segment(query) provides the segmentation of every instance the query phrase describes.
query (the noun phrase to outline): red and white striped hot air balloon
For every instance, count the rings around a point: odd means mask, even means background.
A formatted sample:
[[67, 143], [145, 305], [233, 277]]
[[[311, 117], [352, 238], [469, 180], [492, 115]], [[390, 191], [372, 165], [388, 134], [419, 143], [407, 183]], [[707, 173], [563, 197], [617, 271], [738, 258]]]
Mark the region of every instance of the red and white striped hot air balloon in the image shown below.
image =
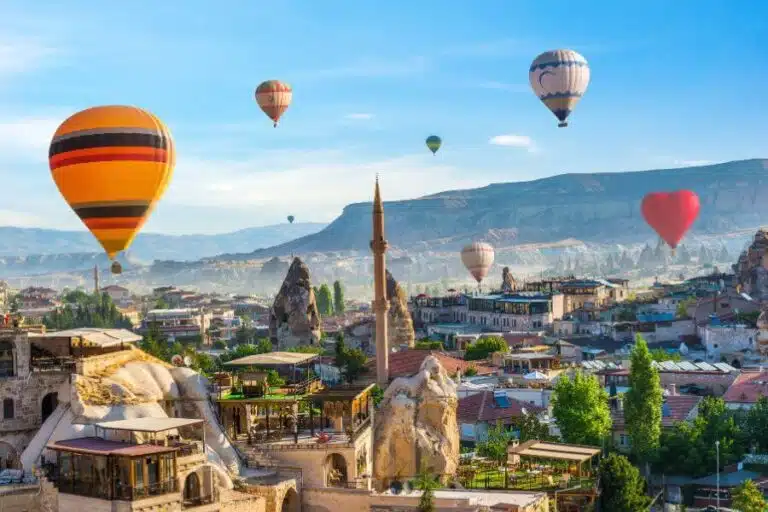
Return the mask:
[[276, 80], [269, 80], [260, 84], [255, 91], [255, 97], [257, 102], [260, 107], [269, 118], [273, 120], [275, 128], [277, 126], [280, 118], [288, 108], [292, 100], [292, 89], [289, 84]]
[[464, 247], [461, 252], [461, 259], [463, 264], [478, 283], [479, 286], [483, 279], [487, 276], [494, 261], [495, 253], [493, 247], [489, 244], [481, 242], [475, 242]]

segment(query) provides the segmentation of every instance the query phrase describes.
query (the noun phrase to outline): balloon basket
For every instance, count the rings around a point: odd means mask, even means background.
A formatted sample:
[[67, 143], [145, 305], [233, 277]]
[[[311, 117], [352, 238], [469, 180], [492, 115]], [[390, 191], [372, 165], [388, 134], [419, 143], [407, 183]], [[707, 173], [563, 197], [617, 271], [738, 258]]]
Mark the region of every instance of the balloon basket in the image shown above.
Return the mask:
[[274, 122], [273, 125], [274, 128], [277, 128], [278, 124], [277, 122]]
[[563, 128], [568, 126], [568, 123], [566, 122], [562, 122], [558, 124], [559, 129], [560, 128]]
[[112, 274], [118, 275], [122, 273], [122, 267], [120, 263], [114, 260], [110, 268]]

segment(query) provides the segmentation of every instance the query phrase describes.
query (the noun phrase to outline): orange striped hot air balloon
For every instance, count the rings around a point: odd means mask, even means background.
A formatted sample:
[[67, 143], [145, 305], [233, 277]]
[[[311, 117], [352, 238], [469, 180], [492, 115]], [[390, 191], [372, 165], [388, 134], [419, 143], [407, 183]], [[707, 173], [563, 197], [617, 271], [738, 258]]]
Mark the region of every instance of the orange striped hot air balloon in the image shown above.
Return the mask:
[[[101, 106], [87, 109], [72, 115], [59, 126], [52, 139], [49, 151], [49, 165], [55, 182], [63, 197], [99, 242], [112, 260], [129, 246], [169, 184], [175, 162], [174, 145], [169, 131], [156, 116], [140, 108], [128, 106]], [[121, 271], [120, 266], [115, 260], [111, 269], [115, 274]]]
[[269, 118], [273, 120], [275, 128], [277, 126], [280, 118], [288, 108], [292, 100], [292, 89], [289, 84], [276, 80], [269, 80], [260, 84], [255, 91], [255, 97], [257, 102], [260, 107]]

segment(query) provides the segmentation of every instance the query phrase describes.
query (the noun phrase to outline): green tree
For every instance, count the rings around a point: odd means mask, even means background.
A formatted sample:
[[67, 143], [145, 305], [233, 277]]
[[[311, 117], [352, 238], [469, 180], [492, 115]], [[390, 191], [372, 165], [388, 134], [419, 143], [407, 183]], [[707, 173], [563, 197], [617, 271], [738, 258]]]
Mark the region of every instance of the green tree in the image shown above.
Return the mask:
[[169, 309], [169, 306], [167, 302], [162, 298], [158, 298], [156, 301], [153, 309]]
[[273, 345], [269, 338], [262, 338], [257, 341], [256, 347], [256, 354], [260, 354], [269, 353], [273, 351]]
[[663, 396], [658, 370], [651, 365], [653, 361], [646, 342], [638, 333], [636, 337], [636, 343], [631, 355], [629, 382], [629, 389], [624, 396], [624, 413], [627, 430], [631, 440], [632, 453], [642, 462], [649, 463], [659, 446], [661, 431]]
[[333, 299], [331, 291], [327, 284], [322, 284], [318, 290], [316, 299], [318, 310], [321, 316], [329, 317], [333, 315]]
[[365, 363], [367, 362], [367, 358], [363, 351], [357, 348], [355, 349], [346, 349], [344, 355], [344, 364], [340, 371], [348, 383], [352, 383], [366, 371]]
[[435, 502], [434, 490], [439, 487], [438, 481], [426, 468], [422, 468], [415, 482], [415, 487], [423, 491], [418, 504], [417, 508], [419, 512], [435, 512], [436, 510], [434, 500]]
[[227, 345], [225, 341], [221, 340], [217, 340], [212, 343], [212, 348], [219, 350], [227, 349]]
[[276, 370], [271, 369], [267, 371], [267, 382], [270, 387], [279, 387], [285, 385], [285, 380], [280, 376]]
[[601, 461], [599, 469], [600, 483], [600, 501], [602, 510], [629, 512], [638, 512], [645, 511], [650, 503], [650, 498], [645, 495], [645, 481], [640, 475], [638, 469], [633, 466], [625, 456], [611, 453]]
[[121, 314], [107, 293], [95, 294], [87, 294], [80, 290], [67, 293], [63, 298], [64, 305], [43, 318], [43, 324], [50, 330], [63, 330], [81, 327], [114, 328], [132, 329], [133, 327], [129, 319]]
[[370, 390], [370, 395], [373, 400], [375, 407], [378, 407], [379, 403], [383, 400], [384, 392], [382, 388], [377, 384]]
[[518, 427], [520, 431], [520, 435], [519, 438], [521, 443], [534, 440], [546, 441], [550, 439], [549, 429], [548, 425], [541, 422], [535, 414], [529, 413], [522, 415], [518, 421]]
[[477, 370], [476, 366], [472, 365], [469, 365], [464, 372], [464, 376], [469, 377], [476, 376], [477, 374]]
[[758, 453], [766, 453], [768, 450], [768, 397], [762, 395], [752, 408], [748, 412], [744, 421], [743, 430], [747, 447], [754, 446]]
[[500, 464], [506, 464], [507, 456], [507, 447], [510, 441], [514, 437], [513, 433], [506, 429], [502, 424], [498, 424], [490, 426], [485, 440], [477, 444], [476, 449], [478, 455], [492, 460]]
[[336, 280], [333, 284], [333, 306], [336, 314], [343, 314], [345, 311], [345, 303], [344, 290], [342, 285], [340, 281]]
[[504, 338], [497, 336], [489, 336], [481, 338], [467, 348], [464, 359], [468, 361], [485, 359], [495, 352], [508, 352], [508, 345]]
[[732, 508], [742, 512], [764, 512], [768, 511], [768, 504], [765, 499], [762, 492], [752, 480], [746, 480], [734, 489], [733, 495]]
[[594, 375], [586, 375], [577, 370], [572, 379], [564, 375], [557, 382], [552, 397], [553, 413], [562, 436], [566, 442], [578, 444], [600, 445], [609, 433], [612, 423], [608, 402], [608, 395]]
[[324, 352], [323, 348], [319, 346], [299, 345], [300, 346], [292, 347], [286, 350], [288, 352], [302, 353], [311, 354], [320, 354]]

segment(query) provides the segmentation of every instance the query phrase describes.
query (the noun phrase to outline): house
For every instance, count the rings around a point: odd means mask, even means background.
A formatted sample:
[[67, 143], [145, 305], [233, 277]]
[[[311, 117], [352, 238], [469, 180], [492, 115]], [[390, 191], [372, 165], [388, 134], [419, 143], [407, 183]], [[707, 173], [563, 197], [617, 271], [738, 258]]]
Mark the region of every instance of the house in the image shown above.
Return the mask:
[[[685, 421], [692, 421], [697, 416], [699, 404], [704, 399], [701, 396], [676, 394], [673, 386], [669, 395], [664, 397], [662, 408], [662, 428], [665, 429], [673, 428], [676, 424]], [[631, 445], [631, 441], [625, 423], [623, 402], [623, 398], [612, 398], [612, 409], [611, 413], [613, 422], [612, 429], [612, 437], [615, 445], [621, 451], [629, 451]]]
[[489, 429], [495, 425], [499, 424], [507, 427], [515, 425], [520, 418], [526, 414], [543, 415], [546, 409], [511, 398], [503, 390], [495, 391], [486, 390], [460, 399], [458, 404], [457, 417], [460, 427], [460, 440], [465, 441], [483, 442], [487, 439]]
[[[435, 350], [429, 350], [409, 349], [390, 354], [389, 359], [389, 369], [390, 379], [401, 377], [409, 377], [417, 373], [421, 365], [425, 358], [431, 355], [437, 358], [443, 368], [450, 374], [458, 372], [465, 374], [469, 368], [474, 368], [477, 375], [492, 375], [496, 373], [497, 369], [478, 362], [466, 361], [449, 355], [443, 351]], [[368, 362], [375, 367], [375, 360]]]
[[732, 383], [723, 396], [726, 406], [731, 409], [751, 409], [761, 396], [768, 396], [768, 370], [756, 371], [748, 371], [744, 370]]
[[131, 300], [131, 294], [130, 290], [121, 286], [115, 285], [109, 285], [101, 288], [102, 293], [106, 293], [116, 305], [127, 305]]

